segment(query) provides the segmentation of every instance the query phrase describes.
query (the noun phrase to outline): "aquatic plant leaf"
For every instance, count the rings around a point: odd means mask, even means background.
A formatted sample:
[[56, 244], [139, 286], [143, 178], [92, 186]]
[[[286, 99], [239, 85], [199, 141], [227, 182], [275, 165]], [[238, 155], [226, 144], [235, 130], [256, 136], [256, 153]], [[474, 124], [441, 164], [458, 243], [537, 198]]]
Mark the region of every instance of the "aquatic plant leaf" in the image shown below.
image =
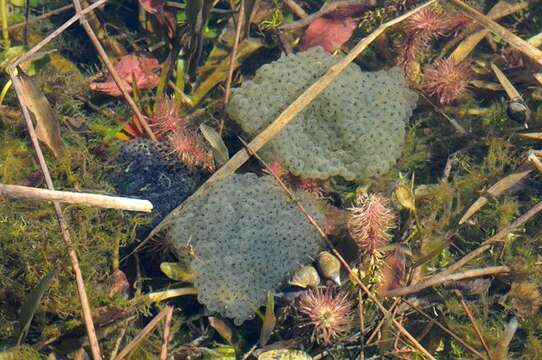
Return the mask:
[[274, 296], [272, 292], [268, 292], [267, 295], [266, 309], [261, 331], [260, 336], [259, 342], [260, 346], [264, 346], [269, 340], [274, 328], [276, 324], [276, 318], [274, 312]]
[[488, 203], [490, 197], [496, 197], [516, 184], [528, 175], [534, 169], [525, 167], [522, 167], [515, 172], [507, 176], [500, 180], [492, 186], [486, 191], [487, 195], [483, 195], [478, 198], [469, 208], [462, 217], [459, 222], [459, 224], [463, 224], [475, 214], [484, 206]]
[[163, 10], [165, 4], [165, 0], [139, 0], [139, 2], [143, 9], [148, 12], [152, 14], [155, 14]]
[[46, 275], [30, 292], [22, 305], [18, 321], [18, 326], [16, 340], [16, 344], [20, 345], [26, 336], [33, 317], [38, 308], [42, 298], [54, 277], [60, 272], [61, 268], [57, 267]]
[[24, 73], [20, 68], [19, 73], [16, 81], [21, 90], [22, 100], [24, 104], [32, 114], [36, 123], [36, 132], [38, 139], [45, 143], [57, 158], [62, 155], [64, 148], [60, 132], [60, 125], [58, 119], [45, 95], [41, 91], [31, 78]]
[[208, 319], [209, 321], [210, 326], [214, 328], [220, 335], [223, 338], [231, 345], [233, 344], [233, 336], [234, 336], [232, 328], [223, 320], [217, 317], [210, 316]]
[[412, 212], [416, 212], [415, 198], [414, 194], [411, 188], [402, 180], [398, 185], [395, 190], [395, 195], [397, 200], [402, 207]]
[[[158, 86], [161, 78], [154, 72], [161, 67], [157, 59], [154, 58], [142, 57], [131, 54], [122, 57], [120, 61], [114, 66], [122, 81], [122, 87], [128, 92], [132, 92], [132, 83], [135, 82], [135, 86], [139, 89], [150, 89]], [[95, 91], [103, 92], [111, 96], [120, 96], [123, 94], [111, 76], [109, 75], [105, 82], [94, 82], [90, 84], [90, 88]]]
[[229, 345], [220, 345], [214, 349], [212, 353], [208, 353], [204, 355], [202, 359], [205, 360], [236, 360], [236, 352], [234, 347]]
[[204, 138], [208, 142], [212, 149], [215, 161], [218, 166], [221, 166], [229, 160], [229, 154], [228, 149], [225, 144], [222, 138], [218, 132], [212, 128], [202, 123], [200, 126], [200, 129]]
[[[191, 97], [192, 103], [196, 105], [203, 99], [208, 92], [218, 84], [226, 79], [228, 71], [230, 60], [229, 56], [225, 56], [216, 66], [213, 71], [198, 84]], [[237, 55], [237, 60], [234, 65], [234, 69], [238, 68], [240, 64], [244, 59], [264, 45], [260, 39], [248, 38], [240, 42]]]
[[160, 270], [169, 278], [173, 280], [186, 282], [193, 283], [194, 279], [194, 274], [188, 265], [183, 263], [177, 262], [162, 262], [160, 265]]
[[327, 53], [333, 53], [342, 46], [345, 42], [349, 40], [357, 26], [357, 22], [351, 17], [342, 18], [334, 17], [320, 17], [313, 21], [305, 31], [301, 44], [301, 48], [305, 50], [312, 47], [321, 46]]
[[296, 350], [282, 349], [277, 350], [273, 350], [267, 351], [263, 353], [258, 356], [258, 360], [310, 360], [313, 358], [306, 353], [302, 351]]

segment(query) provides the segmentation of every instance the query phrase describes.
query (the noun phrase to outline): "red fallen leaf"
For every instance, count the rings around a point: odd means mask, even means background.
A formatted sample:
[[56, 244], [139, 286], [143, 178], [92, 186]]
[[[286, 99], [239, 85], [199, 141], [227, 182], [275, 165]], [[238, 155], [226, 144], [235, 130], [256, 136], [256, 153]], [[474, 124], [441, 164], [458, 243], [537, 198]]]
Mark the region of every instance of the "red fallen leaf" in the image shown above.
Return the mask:
[[305, 31], [301, 45], [302, 50], [317, 46], [321, 46], [327, 53], [332, 53], [338, 49], [343, 44], [350, 39], [357, 25], [356, 21], [350, 17], [343, 18], [335, 17], [320, 17], [312, 22]]
[[[160, 78], [154, 71], [161, 67], [157, 59], [151, 58], [140, 57], [131, 54], [123, 56], [119, 62], [114, 66], [123, 82], [123, 87], [129, 94], [132, 90], [131, 84], [135, 79], [136, 85], [139, 89], [150, 89], [155, 87], [159, 84]], [[120, 96], [122, 93], [110, 75], [109, 75], [106, 82], [95, 82], [90, 84], [91, 89], [96, 91], [103, 92], [111, 96]]]
[[142, 6], [144, 10], [152, 14], [155, 14], [163, 10], [165, 4], [165, 0], [139, 0], [140, 5]]

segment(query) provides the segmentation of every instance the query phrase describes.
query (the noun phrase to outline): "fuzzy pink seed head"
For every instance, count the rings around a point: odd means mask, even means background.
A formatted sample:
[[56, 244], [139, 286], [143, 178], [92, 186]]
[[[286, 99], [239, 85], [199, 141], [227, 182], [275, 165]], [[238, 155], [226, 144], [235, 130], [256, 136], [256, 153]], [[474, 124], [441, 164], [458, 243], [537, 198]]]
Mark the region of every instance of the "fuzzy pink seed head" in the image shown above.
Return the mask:
[[418, 39], [416, 41], [428, 41], [445, 35], [449, 26], [447, 20], [443, 17], [441, 13], [434, 9], [426, 8], [411, 16], [406, 23], [406, 28], [407, 36]]
[[207, 150], [202, 141], [196, 132], [189, 128], [184, 128], [176, 131], [167, 138], [174, 154], [176, 154], [180, 161], [190, 168], [203, 168], [213, 172], [214, 169], [214, 163], [213, 158], [209, 151]]
[[283, 179], [288, 175], [288, 171], [284, 168], [280, 162], [276, 160], [275, 160], [267, 164], [269, 169], [264, 170], [265, 172], [271, 174], [269, 175], [273, 175], [282, 180]]
[[157, 137], [163, 137], [175, 132], [177, 130], [187, 126], [186, 122], [180, 117], [178, 106], [172, 98], [165, 96], [157, 100], [157, 106], [155, 114], [150, 118], [150, 126]]
[[431, 96], [435, 96], [441, 104], [446, 105], [451, 103], [466, 93], [474, 76], [474, 72], [468, 64], [464, 63], [457, 63], [449, 59], [439, 59], [434, 64], [427, 66], [424, 72], [424, 88]]
[[389, 232], [394, 225], [394, 214], [390, 208], [388, 199], [378, 194], [370, 194], [358, 196], [357, 201], [357, 207], [351, 209], [351, 216], [348, 224], [348, 228], [351, 236], [358, 246], [361, 252], [365, 254], [372, 254], [384, 245], [389, 242], [392, 236]]
[[346, 333], [351, 329], [353, 304], [348, 298], [347, 292], [336, 291], [332, 288], [319, 288], [313, 289], [299, 298], [297, 310], [305, 317], [307, 325], [312, 326], [312, 335], [311, 340], [326, 345], [330, 345], [338, 337]]
[[314, 194], [315, 196], [320, 198], [324, 196], [324, 190], [319, 182], [313, 179], [309, 178], [298, 178], [295, 184], [296, 188]]

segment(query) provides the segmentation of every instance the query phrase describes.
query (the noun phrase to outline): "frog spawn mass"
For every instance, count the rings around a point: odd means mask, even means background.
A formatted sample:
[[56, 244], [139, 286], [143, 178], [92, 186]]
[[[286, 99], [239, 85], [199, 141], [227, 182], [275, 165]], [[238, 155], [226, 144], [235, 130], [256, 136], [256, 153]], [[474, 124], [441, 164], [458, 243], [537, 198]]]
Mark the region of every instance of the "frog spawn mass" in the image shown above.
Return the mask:
[[[292, 173], [299, 176], [317, 179], [326, 179], [333, 176], [340, 176], [349, 181], [381, 174], [387, 171], [399, 157], [405, 134], [405, 125], [416, 105], [417, 94], [409, 89], [401, 70], [397, 68], [372, 72], [362, 72], [356, 64], [351, 64], [310, 104], [293, 119], [277, 136], [264, 146], [261, 153], [265, 160], [278, 160]], [[280, 113], [333, 65], [341, 60], [340, 56], [327, 55], [320, 47], [282, 57], [276, 61], [261, 67], [253, 78], [232, 91], [232, 98], [228, 107], [228, 114], [249, 136], [256, 136], [277, 118]]]
[[[208, 310], [233, 319], [237, 325], [253, 317], [256, 309], [265, 304], [268, 291], [273, 291], [286, 281], [297, 268], [316, 257], [323, 243], [316, 230], [299, 210], [297, 206], [274, 182], [271, 176], [258, 177], [253, 174], [231, 175], [214, 184], [202, 195], [192, 202], [186, 204], [170, 229], [170, 237], [181, 251], [190, 245], [192, 253], [191, 266], [195, 275], [195, 286], [198, 290], [198, 300], [207, 306]], [[298, 193], [296, 195], [310, 214], [321, 224], [323, 217], [320, 206], [310, 194]]]

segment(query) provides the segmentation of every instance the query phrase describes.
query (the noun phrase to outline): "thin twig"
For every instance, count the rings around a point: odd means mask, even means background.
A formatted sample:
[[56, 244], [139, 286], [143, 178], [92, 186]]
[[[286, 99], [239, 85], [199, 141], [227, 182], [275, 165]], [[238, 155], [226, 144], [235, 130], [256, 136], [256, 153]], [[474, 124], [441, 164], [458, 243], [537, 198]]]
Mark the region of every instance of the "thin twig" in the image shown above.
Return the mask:
[[386, 297], [407, 296], [427, 288], [438, 286], [449, 281], [456, 281], [504, 273], [508, 273], [512, 270], [507, 266], [494, 266], [478, 269], [473, 269], [458, 273], [444, 274], [442, 272], [426, 280], [407, 287], [392, 289], [382, 294]]
[[365, 319], [364, 312], [364, 307], [363, 294], [361, 290], [359, 290], [358, 293], [358, 310], [359, 314], [360, 330], [360, 353], [358, 357], [359, 360], [363, 360], [365, 359], [364, 352], [364, 343], [365, 327], [364, 323]]
[[541, 211], [542, 211], [542, 202], [539, 203], [526, 212], [513, 222], [504, 228], [492, 237], [486, 240], [475, 250], [469, 253], [455, 263], [451, 265], [439, 274], [449, 274], [456, 271], [465, 265], [466, 263], [475, 258], [487, 250], [495, 243], [502, 241], [513, 231], [524, 224]]
[[29, 50], [24, 54], [9, 65], [8, 70], [11, 69], [12, 71], [19, 65], [31, 59], [35, 53], [42, 49], [46, 45], [62, 33], [68, 28], [79, 20], [81, 16], [82, 16], [92, 11], [105, 3], [109, 0], [98, 0], [90, 6], [75, 15], [60, 26], [54, 31]]
[[451, 279], [449, 277], [453, 275], [452, 273], [462, 268], [466, 263], [479, 256], [496, 243], [502, 241], [513, 231], [524, 224], [541, 211], [542, 211], [542, 202], [539, 202], [528, 211], [522, 215], [509, 225], [505, 227], [495, 235], [480, 244], [480, 246], [463, 257], [439, 273], [424, 281], [413, 285], [388, 291], [384, 296], [403, 296], [415, 293], [426, 288], [440, 284]]
[[298, 17], [302, 19], [308, 16], [308, 15], [302, 7], [293, 0], [284, 0], [284, 4]]
[[283, 31], [288, 30], [295, 30], [306, 26], [316, 19], [336, 10], [341, 7], [359, 5], [374, 6], [377, 2], [373, 0], [347, 0], [345, 1], [340, 1], [329, 3], [323, 6], [320, 10], [305, 17], [297, 21], [280, 26], [278, 29]]
[[29, 21], [25, 21], [9, 26], [8, 29], [10, 31], [34, 22], [46, 19], [52, 16], [57, 15], [74, 7], [74, 6], [75, 5], [71, 4], [69, 5], [63, 6], [41, 15], [32, 17], [27, 20]]
[[[80, 22], [97, 51], [100, 58], [105, 65], [117, 86], [131, 109], [134, 113], [138, 120], [142, 125], [146, 133], [152, 140], [157, 141], [157, 139], [149, 125], [149, 124], [139, 108], [124, 86], [123, 81], [114, 66], [91, 26], [84, 15], [80, 17]], [[74, 5], [77, 12], [79, 14], [83, 11], [80, 0], [73, 0]]]
[[224, 101], [224, 117], [222, 117], [219, 127], [219, 133], [222, 134], [224, 126], [224, 119], [226, 112], [226, 108], [229, 102], [231, 91], [231, 87], [233, 79], [233, 75], [237, 59], [237, 55], [239, 46], [243, 24], [245, 17], [245, 0], [241, 0], [239, 7], [235, 36], [231, 55], [228, 70], [228, 75], [226, 83]]
[[165, 360], [167, 359], [168, 351], [168, 347], [171, 327], [171, 323], [173, 314], [173, 310], [174, 310], [172, 306], [167, 306], [167, 311], [165, 320], [164, 325], [163, 335], [163, 339], [160, 357], [160, 360]]
[[143, 200], [98, 194], [51, 190], [24, 186], [0, 184], [0, 196], [5, 196], [13, 198], [24, 199], [48, 201], [56, 201], [64, 203], [85, 205], [106, 208], [120, 209], [124, 210], [148, 212], [152, 211], [153, 205], [147, 200]]
[[434, 319], [424, 311], [415, 305], [406, 300], [403, 298], [400, 300], [429, 320], [433, 324], [435, 325], [459, 342], [463, 347], [482, 359], [486, 359], [483, 355], [467, 343], [457, 335], [439, 322]]
[[[83, 321], [84, 321], [92, 354], [94, 360], [101, 360], [101, 354], [95, 330], [87, 294], [76, 251], [69, 232], [67, 224], [63, 216], [61, 207], [59, 202], [55, 201], [53, 203], [55, 212], [67, 250], [75, 277], [76, 281], [79, 298], [81, 304]], [[20, 80], [15, 76], [14, 69], [10, 67], [8, 71], [21, 107], [36, 154], [47, 186], [50, 190], [54, 190], [54, 186], [40, 145], [35, 130], [29, 111], [24, 102], [22, 93]]]
[[169, 310], [169, 307], [165, 307], [162, 311], [153, 318], [134, 338], [119, 354], [114, 360], [121, 360], [125, 359], [128, 354], [150, 333], [167, 314]]
[[342, 59], [336, 64], [329, 68], [327, 72], [319, 79], [309, 87], [280, 114], [272, 123], [249, 143], [247, 147], [240, 150], [227, 162], [219, 169], [189, 198], [167, 215], [150, 233], [143, 242], [134, 249], [129, 255], [133, 254], [138, 249], [142, 247], [151, 237], [155, 235], [170, 223], [182, 209], [192, 203], [195, 199], [206, 191], [214, 183], [232, 174], [244, 164], [249, 158], [249, 151], [253, 153], [258, 151], [274, 137], [339, 76], [344, 69], [356, 58], [380, 35], [389, 28], [399, 23], [424, 8], [434, 3], [437, 0], [429, 0], [429, 1], [410, 11], [390, 21], [379, 26], [375, 31], [359, 41], [357, 45]]
[[542, 51], [541, 51], [526, 41], [514, 34], [504, 27], [479, 12], [475, 9], [460, 0], [447, 0], [449, 1], [462, 9], [464, 13], [485, 27], [493, 33], [503, 39], [515, 48], [536, 62], [542, 65]]
[[454, 291], [459, 298], [463, 308], [469, 319], [475, 332], [479, 339], [484, 349], [485, 350], [489, 360], [491, 360], [492, 356], [489, 348], [485, 340], [484, 339], [482, 334], [470, 309], [465, 302], [463, 297], [461, 293], [457, 290]]

